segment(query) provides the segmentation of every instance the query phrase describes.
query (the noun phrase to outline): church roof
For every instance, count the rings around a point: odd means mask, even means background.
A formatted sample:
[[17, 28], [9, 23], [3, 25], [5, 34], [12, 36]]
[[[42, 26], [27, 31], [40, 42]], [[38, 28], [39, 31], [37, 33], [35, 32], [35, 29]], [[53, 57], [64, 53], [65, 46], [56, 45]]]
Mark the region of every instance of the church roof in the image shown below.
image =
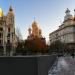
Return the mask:
[[37, 28], [38, 24], [35, 20], [32, 22], [32, 27], [36, 26]]
[[8, 15], [14, 15], [12, 6], [9, 7]]
[[13, 11], [13, 9], [11, 5], [9, 8], [9, 11]]

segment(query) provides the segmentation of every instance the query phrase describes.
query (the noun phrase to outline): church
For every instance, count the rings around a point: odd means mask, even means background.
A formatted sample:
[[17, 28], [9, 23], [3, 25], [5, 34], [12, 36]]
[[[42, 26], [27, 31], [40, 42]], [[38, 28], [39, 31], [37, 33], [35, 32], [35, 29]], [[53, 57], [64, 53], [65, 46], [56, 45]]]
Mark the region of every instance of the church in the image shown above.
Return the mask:
[[42, 38], [42, 32], [40, 28], [38, 27], [38, 23], [34, 20], [32, 24], [32, 28], [29, 28], [28, 30], [29, 34], [27, 39], [33, 39], [38, 38]]
[[14, 14], [12, 6], [10, 6], [7, 14], [5, 16], [2, 9], [0, 7], [0, 55], [2, 53], [4, 55], [13, 55], [14, 51], [16, 47], [17, 40], [15, 32], [15, 25], [14, 18]]
[[26, 46], [28, 44], [31, 49], [32, 47], [34, 48], [29, 50], [31, 50], [35, 49], [33, 50], [37, 52], [41, 52], [46, 51], [43, 49], [46, 49], [46, 41], [44, 37], [42, 35], [42, 31], [39, 26], [37, 22], [34, 20], [32, 23], [31, 27], [28, 28], [28, 36], [26, 40], [25, 39]]

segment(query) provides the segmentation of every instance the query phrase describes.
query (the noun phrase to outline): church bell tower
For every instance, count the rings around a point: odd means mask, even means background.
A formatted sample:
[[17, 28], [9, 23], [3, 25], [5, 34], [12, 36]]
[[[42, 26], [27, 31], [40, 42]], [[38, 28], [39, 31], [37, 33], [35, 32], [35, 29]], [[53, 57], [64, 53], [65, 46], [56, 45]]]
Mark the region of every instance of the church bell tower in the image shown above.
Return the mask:
[[14, 42], [15, 34], [15, 30], [14, 19], [14, 15], [12, 6], [10, 6], [8, 11], [7, 15], [6, 19], [7, 17], [6, 21], [7, 29], [7, 44], [11, 46], [12, 47], [10, 47], [12, 51], [14, 48]]

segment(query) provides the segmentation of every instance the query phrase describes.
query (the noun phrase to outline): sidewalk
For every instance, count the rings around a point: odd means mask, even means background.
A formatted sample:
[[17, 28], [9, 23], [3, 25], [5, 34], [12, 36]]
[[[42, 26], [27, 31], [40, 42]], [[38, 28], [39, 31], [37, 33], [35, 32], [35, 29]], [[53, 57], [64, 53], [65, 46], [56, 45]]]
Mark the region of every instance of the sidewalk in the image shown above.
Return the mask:
[[75, 58], [72, 58], [71, 56], [68, 56], [64, 57], [59, 57], [56, 61], [52, 67], [52, 70], [51, 68], [48, 75], [75, 75]]

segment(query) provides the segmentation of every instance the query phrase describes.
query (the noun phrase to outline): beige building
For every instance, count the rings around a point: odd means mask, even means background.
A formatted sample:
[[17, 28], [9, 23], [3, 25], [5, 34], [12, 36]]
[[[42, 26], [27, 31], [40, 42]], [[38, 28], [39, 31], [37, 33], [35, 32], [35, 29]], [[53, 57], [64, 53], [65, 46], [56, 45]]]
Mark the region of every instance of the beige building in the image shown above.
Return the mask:
[[7, 15], [5, 15], [4, 16], [3, 11], [0, 7], [0, 50], [2, 51], [3, 49], [3, 53], [6, 55], [7, 54], [8, 56], [8, 54], [12, 55], [16, 46], [17, 39], [15, 33], [15, 28], [14, 15], [12, 7], [10, 6], [9, 10], [8, 11]]
[[74, 12], [74, 16], [70, 14], [70, 11], [67, 7], [66, 13], [65, 11], [66, 14], [64, 18], [64, 20], [62, 24], [61, 24], [57, 30], [49, 34], [50, 43], [55, 42], [57, 40], [59, 40], [64, 43], [69, 45], [71, 48], [75, 47], [75, 9]]

